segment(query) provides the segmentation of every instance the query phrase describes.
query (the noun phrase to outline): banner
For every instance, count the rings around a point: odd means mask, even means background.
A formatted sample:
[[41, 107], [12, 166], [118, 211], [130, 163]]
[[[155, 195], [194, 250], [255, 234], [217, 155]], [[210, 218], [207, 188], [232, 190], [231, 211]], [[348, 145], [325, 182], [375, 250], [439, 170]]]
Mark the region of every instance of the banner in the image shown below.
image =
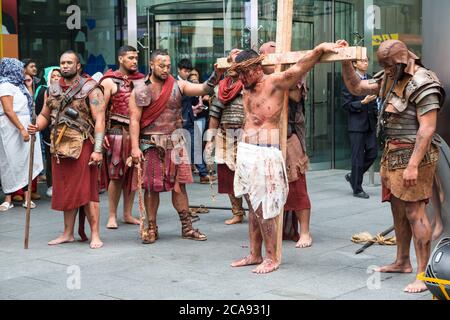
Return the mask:
[[10, 57], [17, 58], [19, 57], [18, 42], [18, 29], [17, 6], [17, 0], [0, 0], [0, 21], [2, 25], [2, 29], [0, 35], [0, 57]]

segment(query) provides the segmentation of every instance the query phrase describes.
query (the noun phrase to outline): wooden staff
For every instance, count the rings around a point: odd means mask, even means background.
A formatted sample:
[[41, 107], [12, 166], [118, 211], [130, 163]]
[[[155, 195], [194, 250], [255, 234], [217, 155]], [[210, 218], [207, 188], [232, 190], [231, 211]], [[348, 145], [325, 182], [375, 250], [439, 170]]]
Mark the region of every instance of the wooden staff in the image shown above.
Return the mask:
[[142, 240], [144, 239], [145, 227], [145, 220], [148, 219], [148, 218], [145, 207], [144, 197], [142, 189], [143, 180], [141, 163], [140, 162], [136, 164], [135, 165], [137, 172], [138, 195], [138, 204], [140, 215], [140, 226], [139, 230], [140, 236]]
[[[372, 239], [373, 240], [366, 243], [366, 244], [355, 252], [355, 254], [359, 254], [363, 252], [364, 250], [368, 248], [374, 244], [377, 237], [375, 237]], [[380, 236], [385, 236], [391, 232], [394, 231], [394, 226], [391, 226], [391, 227], [387, 229], [381, 233], [380, 232]]]
[[[293, 6], [293, 0], [278, 0], [277, 7], [277, 22], [276, 45], [276, 53], [285, 53], [290, 52], [291, 48], [292, 30]], [[284, 94], [283, 103], [283, 107], [280, 124], [280, 135], [279, 133], [281, 150], [283, 154], [283, 158], [286, 159], [287, 130], [288, 120], [288, 113], [289, 91], [287, 90]], [[283, 207], [276, 219], [277, 233], [277, 244], [276, 251], [278, 263], [281, 263], [282, 249], [283, 221], [284, 209]], [[276, 65], [276, 72], [283, 71], [287, 66], [280, 63]]]
[[[29, 239], [30, 220], [31, 214], [31, 201], [32, 185], [33, 175], [34, 157], [34, 153], [36, 137], [38, 133], [31, 135], [30, 140], [30, 148], [28, 178], [28, 192], [26, 198], [27, 207], [26, 208], [26, 217], [25, 230], [24, 249], [28, 249]], [[32, 106], [32, 124], [35, 125], [36, 123], [36, 118], [34, 100]], [[34, 89], [34, 82], [33, 87]], [[33, 95], [32, 98], [33, 100]]]
[[[205, 206], [199, 205], [201, 206], [194, 205], [190, 205], [189, 208], [192, 209], [203, 208], [211, 210], [227, 210], [231, 211], [233, 209], [230, 207], [212, 206]], [[243, 210], [248, 211], [248, 208], [242, 208]]]

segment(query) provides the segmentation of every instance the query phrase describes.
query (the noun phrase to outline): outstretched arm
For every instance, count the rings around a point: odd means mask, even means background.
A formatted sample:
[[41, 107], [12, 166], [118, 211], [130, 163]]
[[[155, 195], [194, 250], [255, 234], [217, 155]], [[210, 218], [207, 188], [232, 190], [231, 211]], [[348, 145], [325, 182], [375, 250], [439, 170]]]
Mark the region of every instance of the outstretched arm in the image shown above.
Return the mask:
[[214, 71], [211, 75], [208, 80], [200, 84], [193, 83], [186, 81], [182, 80], [178, 80], [178, 84], [180, 88], [182, 95], [187, 96], [195, 96], [214, 95], [214, 88], [218, 83], [223, 73], [223, 70], [218, 69], [216, 63], [214, 66]]
[[[342, 73], [344, 82], [346, 87], [350, 93], [356, 96], [371, 95], [378, 95], [380, 91], [380, 83], [373, 83], [369, 80], [361, 80], [359, 76], [357, 75], [355, 70], [352, 64], [352, 62], [348, 61], [342, 61]], [[338, 43], [343, 47], [349, 47], [348, 42], [344, 40], [340, 40], [336, 43]]]
[[354, 69], [351, 62], [346, 61], [342, 63], [342, 69], [343, 79], [346, 87], [350, 93], [356, 96], [373, 95], [378, 95], [380, 91], [380, 83], [373, 83], [369, 80], [361, 80]]
[[297, 84], [307, 72], [309, 72], [320, 59], [324, 53], [337, 53], [337, 49], [341, 47], [342, 45], [338, 43], [323, 43], [317, 46], [302, 58], [294, 65], [285, 71], [283, 72], [270, 75], [270, 78], [276, 89], [283, 90], [288, 90]]

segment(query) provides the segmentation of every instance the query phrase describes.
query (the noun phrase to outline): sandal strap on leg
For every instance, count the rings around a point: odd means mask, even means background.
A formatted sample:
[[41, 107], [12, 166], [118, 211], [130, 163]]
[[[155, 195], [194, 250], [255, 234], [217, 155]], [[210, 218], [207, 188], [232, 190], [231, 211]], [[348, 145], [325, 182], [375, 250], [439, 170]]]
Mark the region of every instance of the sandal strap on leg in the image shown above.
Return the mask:
[[178, 212], [179, 216], [182, 226], [182, 237], [188, 239], [196, 240], [200, 240], [201, 241], [206, 240], [206, 236], [197, 229], [193, 229], [192, 224], [191, 218], [188, 211], [187, 210], [183, 210], [180, 212]]

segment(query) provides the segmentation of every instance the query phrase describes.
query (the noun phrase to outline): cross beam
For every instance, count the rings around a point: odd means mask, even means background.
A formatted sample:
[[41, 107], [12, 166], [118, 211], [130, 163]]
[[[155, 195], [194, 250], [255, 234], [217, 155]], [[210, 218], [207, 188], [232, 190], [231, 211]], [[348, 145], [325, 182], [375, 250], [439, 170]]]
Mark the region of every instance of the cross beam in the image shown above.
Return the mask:
[[[337, 49], [338, 53], [337, 54], [329, 53], [322, 56], [319, 62], [322, 63], [327, 63], [345, 61], [352, 61], [359, 60], [367, 58], [367, 48], [363, 47], [347, 47], [343, 48]], [[262, 66], [275, 65], [289, 65], [294, 64], [312, 50], [307, 50], [305, 51], [299, 51], [280, 53], [269, 54], [262, 62]], [[218, 68], [223, 69], [228, 69], [231, 65], [231, 63], [227, 61], [227, 58], [217, 58]]]

